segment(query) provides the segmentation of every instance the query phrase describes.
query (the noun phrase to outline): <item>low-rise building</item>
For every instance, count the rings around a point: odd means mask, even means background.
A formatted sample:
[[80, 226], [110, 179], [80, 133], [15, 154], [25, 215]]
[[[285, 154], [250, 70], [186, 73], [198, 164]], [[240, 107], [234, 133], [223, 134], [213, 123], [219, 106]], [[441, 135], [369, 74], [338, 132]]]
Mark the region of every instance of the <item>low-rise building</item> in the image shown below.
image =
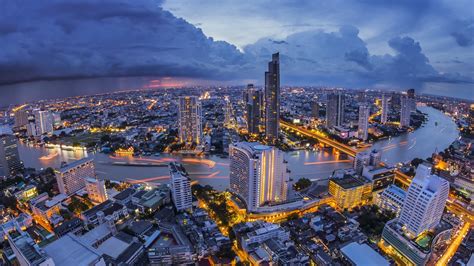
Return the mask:
[[395, 213], [398, 217], [404, 202], [406, 195], [406, 191], [394, 185], [390, 185], [390, 186], [381, 192], [376, 194], [374, 200], [375, 204], [381, 208], [381, 209], [388, 210]]
[[329, 184], [329, 192], [335, 199], [337, 206], [341, 209], [351, 209], [364, 203], [368, 200], [371, 194], [372, 190], [372, 184], [354, 176], [345, 174], [341, 177], [334, 177], [330, 179]]
[[340, 249], [342, 254], [344, 258], [350, 265], [359, 266], [375, 265], [380, 266], [388, 266], [391, 264], [386, 259], [366, 244], [361, 244], [356, 242], [352, 242], [345, 246]]

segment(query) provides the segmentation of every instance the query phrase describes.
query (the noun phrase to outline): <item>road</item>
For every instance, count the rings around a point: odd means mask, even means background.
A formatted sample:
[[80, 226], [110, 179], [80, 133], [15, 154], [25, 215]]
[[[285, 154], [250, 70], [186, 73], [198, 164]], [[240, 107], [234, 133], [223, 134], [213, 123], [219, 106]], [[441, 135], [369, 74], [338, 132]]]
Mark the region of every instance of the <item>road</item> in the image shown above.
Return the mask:
[[352, 157], [355, 157], [358, 152], [363, 151], [360, 149], [355, 149], [352, 147], [331, 139], [321, 134], [316, 133], [306, 129], [292, 124], [284, 121], [280, 120], [280, 126], [283, 128], [289, 129], [299, 133], [305, 136], [313, 138], [324, 144], [332, 147]]
[[467, 222], [466, 222], [459, 232], [458, 234], [448, 247], [445, 252], [439, 260], [437, 261], [436, 265], [438, 266], [442, 266], [447, 265], [449, 261], [453, 256], [456, 252], [470, 228], [471, 223]]

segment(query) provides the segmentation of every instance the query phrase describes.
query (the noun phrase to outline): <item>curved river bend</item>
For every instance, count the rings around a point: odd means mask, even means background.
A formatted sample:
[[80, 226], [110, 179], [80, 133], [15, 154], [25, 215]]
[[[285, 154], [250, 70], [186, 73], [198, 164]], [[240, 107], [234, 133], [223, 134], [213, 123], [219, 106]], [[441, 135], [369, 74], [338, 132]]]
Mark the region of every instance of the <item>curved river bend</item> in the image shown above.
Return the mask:
[[[58, 167], [62, 161], [69, 162], [88, 156], [94, 158], [97, 173], [100, 177], [115, 180], [134, 182], [169, 182], [168, 167], [145, 167], [114, 165], [113, 162], [165, 163], [174, 160], [182, 162], [193, 179], [204, 185], [208, 184], [220, 190], [228, 188], [229, 162], [228, 158], [223, 158], [216, 156], [209, 156], [205, 158], [166, 155], [158, 157], [130, 158], [122, 157], [116, 158], [100, 153], [89, 153], [82, 151], [65, 151], [27, 146], [21, 143], [19, 146], [20, 156], [26, 166], [35, 168]], [[450, 118], [439, 111], [430, 107], [418, 107], [423, 112], [428, 114], [429, 118], [426, 124], [414, 132], [375, 143], [371, 148], [383, 150], [382, 157], [385, 162], [392, 164], [411, 160], [416, 157], [423, 158], [429, 157], [436, 149], [440, 151], [448, 147], [459, 135], [456, 124]], [[286, 159], [291, 172], [290, 176], [294, 180], [304, 177], [312, 179], [325, 179], [336, 169], [352, 167], [352, 160], [338, 160], [338, 156], [328, 151], [302, 151], [287, 152]], [[57, 156], [49, 160], [40, 160], [39, 157], [58, 152]]]

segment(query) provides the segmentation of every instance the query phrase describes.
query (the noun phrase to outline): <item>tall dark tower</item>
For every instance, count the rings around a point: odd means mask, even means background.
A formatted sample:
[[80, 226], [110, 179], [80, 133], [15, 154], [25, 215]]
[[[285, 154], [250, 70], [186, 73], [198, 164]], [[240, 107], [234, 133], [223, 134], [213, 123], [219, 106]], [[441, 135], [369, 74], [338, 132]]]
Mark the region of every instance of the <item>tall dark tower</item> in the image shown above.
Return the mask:
[[263, 124], [262, 122], [263, 118], [263, 91], [260, 89], [254, 88], [253, 84], [249, 84], [246, 89], [244, 93], [245, 109], [248, 131], [251, 134], [260, 134], [260, 129]]
[[280, 108], [280, 80], [279, 57], [279, 53], [272, 54], [272, 60], [268, 64], [268, 70], [265, 74], [265, 135], [267, 139], [270, 143], [276, 143], [278, 139], [279, 130]]

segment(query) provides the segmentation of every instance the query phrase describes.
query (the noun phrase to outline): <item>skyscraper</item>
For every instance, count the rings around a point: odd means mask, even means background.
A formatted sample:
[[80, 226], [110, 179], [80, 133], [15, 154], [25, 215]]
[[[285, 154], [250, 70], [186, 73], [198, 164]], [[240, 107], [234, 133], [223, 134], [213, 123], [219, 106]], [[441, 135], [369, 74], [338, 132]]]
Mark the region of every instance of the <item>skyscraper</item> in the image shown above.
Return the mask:
[[402, 95], [401, 97], [400, 112], [400, 127], [408, 127], [410, 126], [410, 122], [411, 112], [410, 102], [409, 98], [405, 95]]
[[53, 132], [53, 124], [52, 113], [49, 111], [39, 110], [35, 110], [34, 113], [35, 122], [36, 130], [37, 135], [49, 134]]
[[90, 177], [88, 177], [84, 179], [85, 181], [85, 185], [86, 191], [90, 200], [95, 203], [101, 203], [107, 200], [108, 198], [107, 191], [106, 193], [105, 183], [103, 180], [99, 180], [96, 178]]
[[253, 84], [249, 84], [246, 89], [244, 98], [244, 102], [246, 109], [246, 117], [249, 134], [259, 134], [262, 123], [264, 113], [263, 110], [263, 90], [254, 88]]
[[230, 190], [235, 193], [246, 202], [248, 210], [254, 211], [268, 203], [285, 201], [287, 198], [287, 183], [289, 179], [289, 175], [287, 171], [287, 165], [284, 159], [284, 153], [276, 148], [268, 146], [255, 142], [240, 142], [231, 145], [229, 150], [230, 158]]
[[343, 125], [344, 119], [345, 95], [340, 92], [338, 93], [333, 93], [328, 95], [328, 98], [326, 110], [326, 128], [330, 128]]
[[279, 57], [279, 53], [272, 54], [272, 60], [268, 64], [268, 70], [265, 74], [265, 134], [267, 139], [270, 143], [274, 143], [278, 140], [279, 132], [280, 106], [280, 80]]
[[369, 107], [368, 105], [363, 103], [359, 106], [359, 110], [358, 129], [358, 138], [364, 141], [366, 141], [368, 137], [368, 128], [369, 120], [368, 122], [370, 111]]
[[179, 136], [180, 142], [185, 143], [188, 145], [193, 144], [200, 145], [202, 141], [202, 117], [201, 104], [197, 96], [185, 96], [179, 98]]
[[177, 210], [177, 211], [192, 210], [192, 198], [191, 185], [191, 181], [187, 173], [181, 164], [173, 162], [169, 165], [171, 180], [171, 191], [173, 202]]
[[85, 179], [91, 177], [96, 178], [95, 167], [92, 159], [86, 157], [82, 159], [63, 166], [59, 169], [55, 170], [55, 174], [58, 185], [59, 192], [67, 195], [71, 195], [84, 188], [85, 186]]
[[2, 134], [0, 137], [0, 176], [8, 177], [13, 176], [21, 171], [23, 167], [23, 165], [19, 157], [17, 140], [15, 136], [8, 134]]
[[311, 103], [311, 116], [315, 119], [319, 119], [319, 112], [320, 108], [319, 103], [317, 99], [313, 99], [313, 101]]
[[416, 171], [416, 174], [409, 187], [407, 195], [400, 216], [399, 222], [405, 226], [408, 232], [414, 236], [417, 236], [423, 232], [432, 229], [438, 225], [441, 219], [443, 212], [449, 193], [449, 182], [446, 180], [436, 175], [431, 174], [431, 167], [420, 163]]
[[388, 95], [384, 94], [382, 96], [381, 120], [382, 125], [383, 124], [387, 123], [388, 119], [389, 106], [388, 102], [389, 98]]

